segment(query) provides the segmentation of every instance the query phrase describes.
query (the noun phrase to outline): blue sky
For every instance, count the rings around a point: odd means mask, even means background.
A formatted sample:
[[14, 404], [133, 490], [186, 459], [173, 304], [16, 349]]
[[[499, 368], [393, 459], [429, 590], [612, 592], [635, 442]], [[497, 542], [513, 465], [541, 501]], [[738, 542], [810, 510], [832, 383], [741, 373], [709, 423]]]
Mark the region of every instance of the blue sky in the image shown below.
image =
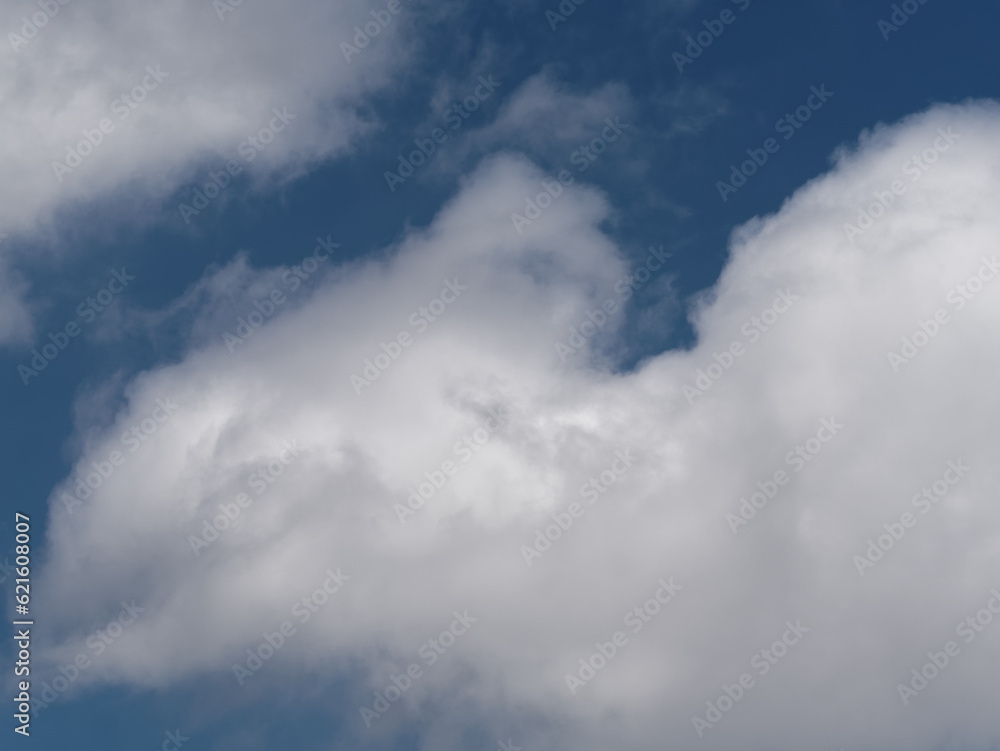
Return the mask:
[[[945, 300], [996, 248], [997, 146], [995, 3], [870, 4], [843, 0], [583, 3], [552, 28], [557, 2], [447, 3], [348, 3], [334, 9], [307, 0], [272, 9], [246, 2], [221, 18], [207, 1], [167, 5], [114, 0], [99, 9], [68, 3], [18, 49], [3, 46], [9, 126], [0, 158], [7, 179], [0, 225], [0, 342], [5, 486], [0, 555], [13, 558], [15, 510], [32, 516], [35, 693], [133, 598], [148, 609], [95, 667], [32, 720], [29, 744], [39, 749], [156, 747], [179, 729], [186, 749], [497, 748], [499, 739], [533, 750], [602, 743], [643, 750], [669, 736], [674, 746], [837, 747], [997, 748], [998, 729], [979, 699], [988, 683], [975, 664], [996, 664], [1000, 638], [987, 630], [962, 651], [983, 650], [914, 714], [894, 686], [989, 596], [997, 536], [991, 505], [990, 340], [1000, 308], [988, 283], [961, 306]], [[847, 618], [879, 626], [809, 645], [816, 663], [803, 660], [702, 737], [690, 720], [784, 623], [799, 616], [817, 623]], [[673, 571], [692, 597], [631, 659], [612, 664], [582, 701], [566, 692], [562, 675], [619, 621], [619, 595], [633, 601]], [[954, 491], [958, 498], [877, 585], [850, 564], [857, 549], [960, 453], [978, 469]], [[796, 495], [749, 542], [722, 519], [831, 413], [855, 418], [790, 488]], [[236, 682], [231, 665], [339, 566], [354, 578], [246, 686]], [[517, 551], [576, 498], [580, 478], [614, 476], [603, 516], [534, 568]], [[906, 178], [905, 160], [931, 147], [937, 159], [857, 244], [843, 234], [873, 193]], [[369, 729], [358, 707], [414, 661], [428, 677]], [[954, 318], [899, 375], [884, 354], [943, 305]], [[254, 497], [233, 532], [194, 557], [189, 537], [242, 490]], [[112, 450], [124, 451], [123, 470], [70, 515], [60, 497]], [[485, 621], [432, 666], [417, 651], [468, 606]], [[682, 390], [736, 337], [750, 356], [691, 401]], [[771, 305], [777, 288], [802, 294], [756, 350], [740, 325]], [[573, 179], [523, 233], [508, 218], [564, 169]], [[354, 394], [349, 381], [403, 329], [414, 339], [368, 387]], [[619, 304], [598, 333], [561, 362], [555, 347], [609, 298]], [[106, 117], [114, 126], [61, 182], [50, 164]], [[385, 175], [440, 127], [447, 139], [393, 191]], [[155, 426], [133, 455], [120, 436], [166, 397], [182, 405]], [[276, 290], [275, 314], [230, 354], [224, 337]], [[71, 321], [81, 332], [26, 384], [24, 365]], [[231, 160], [241, 169], [197, 216], [179, 211]], [[396, 521], [408, 489], [448, 474], [414, 521]], [[625, 299], [615, 284], [662, 248], [670, 259]], [[340, 47], [373, 15], [391, 20], [350, 62]], [[772, 139], [776, 145], [741, 187], [722, 198], [719, 185]], [[847, 730], [851, 690], [892, 707]], [[8, 1], [0, 20], [14, 35], [39, 5]], [[107, 103], [137, 84], [146, 92], [124, 120]], [[453, 440], [488, 426], [467, 467]], [[424, 334], [409, 314], [437, 299], [441, 313]], [[637, 470], [606, 469], [626, 445], [643, 455]], [[876, 665], [856, 675], [821, 656], [847, 654]], [[676, 59], [700, 33], [712, 42], [679, 71]], [[92, 319], [79, 308], [106, 287], [115, 294]], [[782, 701], [799, 702], [785, 732], [772, 726]], [[285, 122], [270, 142], [240, 149], [257, 130]], [[824, 608], [811, 600], [828, 586], [847, 605]], [[470, 280], [471, 290], [448, 301], [446, 279]], [[948, 127], [963, 135], [953, 150], [934, 140]], [[512, 414], [494, 433], [487, 408]], [[251, 471], [269, 479], [257, 501]], [[135, 277], [117, 293], [113, 271]], [[170, 73], [153, 87], [146, 66]], [[295, 438], [304, 456], [278, 453]], [[876, 651], [851, 652], [849, 636]], [[592, 161], [580, 151], [602, 137]]]

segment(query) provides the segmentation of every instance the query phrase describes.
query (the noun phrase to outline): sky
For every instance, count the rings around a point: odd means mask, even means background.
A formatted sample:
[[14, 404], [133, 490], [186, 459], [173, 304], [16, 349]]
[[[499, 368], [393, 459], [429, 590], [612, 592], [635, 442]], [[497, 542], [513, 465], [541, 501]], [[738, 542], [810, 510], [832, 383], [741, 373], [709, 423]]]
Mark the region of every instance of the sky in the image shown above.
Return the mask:
[[708, 0], [613, 3], [584, 0], [314, 2], [2, 0], [0, 13], [0, 446], [5, 480], [0, 521], [0, 576], [11, 637], [0, 650], [3, 690], [16, 708], [1, 731], [13, 748], [244, 750], [689, 749], [996, 751], [1000, 599], [995, 336], [1000, 316], [1000, 113], [994, 3]]

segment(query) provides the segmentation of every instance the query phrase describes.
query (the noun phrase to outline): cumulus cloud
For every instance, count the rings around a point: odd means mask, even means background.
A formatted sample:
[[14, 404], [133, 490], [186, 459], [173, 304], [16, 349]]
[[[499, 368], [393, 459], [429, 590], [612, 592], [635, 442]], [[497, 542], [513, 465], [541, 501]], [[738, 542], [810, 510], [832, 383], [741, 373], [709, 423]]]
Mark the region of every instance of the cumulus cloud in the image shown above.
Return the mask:
[[[461, 730], [479, 722], [530, 747], [631, 748], [933, 748], [943, 742], [981, 748], [997, 736], [993, 713], [1000, 624], [956, 634], [960, 621], [985, 607], [997, 582], [995, 388], [999, 280], [990, 279], [1000, 228], [995, 206], [1000, 193], [1000, 110], [992, 102], [943, 107], [865, 134], [856, 146], [839, 152], [830, 171], [797, 191], [776, 214], [751, 221], [732, 236], [730, 260], [716, 286], [692, 304], [697, 346], [652, 356], [630, 373], [614, 369], [617, 333], [626, 299], [617, 283], [646, 259], [626, 256], [600, 228], [612, 209], [603, 194], [577, 183], [567, 188], [520, 234], [510, 218], [542, 190], [543, 173], [523, 159], [502, 155], [481, 165], [427, 229], [411, 233], [382, 259], [341, 264], [299, 305], [246, 330], [232, 354], [220, 336], [200, 340], [180, 363], [146, 372], [131, 384], [116, 425], [86, 448], [72, 474], [52, 492], [48, 564], [39, 587], [53, 664], [87, 652], [86, 638], [133, 598], [145, 610], [79, 680], [156, 687], [231, 671], [337, 567], [351, 578], [288, 643], [268, 671], [351, 675], [354, 687], [342, 706], [360, 744], [419, 716], [427, 744], [458, 749]], [[422, 678], [368, 730], [357, 712], [412, 662], [423, 666]], [[419, 646], [449, 626], [457, 609], [479, 620], [432, 666], [419, 656]], [[903, 703], [898, 689], [951, 639], [960, 650], [940, 676]], [[585, 686], [580, 664], [618, 631], [628, 640]], [[114, 452], [124, 459], [91, 495], [74, 504], [70, 494]], [[226, 299], [225, 284], [262, 293], [241, 268], [215, 281], [210, 299]], [[226, 508], [238, 518], [205, 546], [191, 544]], [[399, 510], [421, 486], [430, 497], [401, 524]], [[955, 479], [939, 500], [934, 482]]]

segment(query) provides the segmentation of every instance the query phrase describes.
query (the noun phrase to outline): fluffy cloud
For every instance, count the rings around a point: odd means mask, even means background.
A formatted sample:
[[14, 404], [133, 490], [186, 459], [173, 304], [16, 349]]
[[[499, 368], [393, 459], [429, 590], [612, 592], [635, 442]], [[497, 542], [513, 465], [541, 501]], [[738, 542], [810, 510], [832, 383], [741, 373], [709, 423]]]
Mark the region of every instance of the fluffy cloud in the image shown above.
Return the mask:
[[[263, 171], [290, 171], [342, 149], [363, 126], [355, 112], [360, 94], [386, 82], [388, 74], [406, 53], [396, 33], [413, 6], [406, 2], [378, 36], [348, 63], [340, 46], [354, 37], [353, 27], [373, 19], [360, 11], [300, 2], [271, 7], [243, 5], [220, 20], [211, 3], [198, 2], [146, 4], [117, 0], [98, 9], [73, 3], [63, 6], [33, 38], [4, 51], [4, 100], [10, 102], [11, 116], [5, 119], [1, 157], [5, 174], [2, 225], [21, 230], [47, 218], [57, 206], [131, 184], [161, 195], [178, 187], [210, 154], [233, 160], [240, 143], [270, 123], [274, 107], [294, 113], [294, 138], [275, 138], [253, 163]], [[55, 175], [52, 161], [66, 162], [66, 151], [95, 129], [104, 118], [115, 127], [73, 173]], [[22, 24], [12, 21], [12, 34]]]
[[[354, 138], [375, 125], [360, 112], [364, 94], [385, 86], [409, 55], [412, 43], [398, 32], [413, 23], [417, 9], [405, 0], [395, 15], [381, 8], [368, 9], [295, 1], [280, 5], [238, 4], [228, 0], [143, 3], [132, 0], [114, 0], [99, 5], [51, 0], [40, 4], [23, 3], [24, 18], [15, 12], [3, 19], [5, 40], [0, 51], [0, 93], [7, 111], [0, 129], [0, 229], [34, 238], [62, 211], [86, 209], [94, 199], [122, 197], [125, 215], [159, 216], [160, 202], [185, 185], [202, 186], [231, 159], [256, 183], [288, 179], [302, 173], [308, 166], [345, 150]], [[13, 315], [3, 315], [0, 337], [13, 338], [25, 325]], [[385, 24], [374, 38], [353, 51], [357, 25], [378, 28]], [[247, 141], [272, 125], [284, 132], [261, 135], [255, 146]], [[162, 208], [177, 218], [176, 205]], [[5, 287], [5, 299], [17, 291]], [[191, 203], [191, 190], [181, 196]]]
[[[383, 259], [341, 265], [299, 304], [271, 317], [229, 352], [220, 326], [177, 364], [150, 371], [131, 384], [115, 427], [87, 446], [72, 476], [53, 491], [48, 564], [40, 585], [53, 662], [88, 652], [86, 637], [133, 598], [145, 609], [81, 679], [163, 687], [193, 677], [226, 676], [313, 591], [338, 567], [350, 577], [260, 674], [342, 673], [358, 679], [344, 710], [361, 743], [421, 714], [427, 743], [458, 748], [459, 730], [480, 721], [529, 747], [636, 748], [827, 747], [932, 748], [946, 740], [974, 748], [997, 738], [993, 706], [1000, 624], [955, 631], [961, 620], [986, 607], [997, 581], [995, 386], [1000, 280], [992, 278], [1000, 226], [995, 208], [1000, 192], [1000, 110], [992, 103], [941, 108], [867, 134], [772, 216], [751, 221], [733, 236], [729, 262], [717, 285], [691, 307], [698, 345], [653, 356], [632, 372], [617, 372], [612, 355], [623, 314], [598, 312], [608, 300], [625, 303], [620, 281], [646, 260], [645, 250], [629, 260], [600, 229], [611, 208], [602, 194], [577, 184], [563, 190], [522, 234], [510, 218], [542, 190], [543, 174], [526, 161], [504, 155], [480, 166], [427, 230], [412, 233]], [[357, 711], [412, 662], [423, 666], [421, 680], [367, 730]], [[898, 687], [952, 639], [958, 650], [947, 668], [903, 705]], [[590, 682], [571, 693], [566, 678], [620, 629], [628, 640]], [[451, 624], [455, 609], [479, 620], [432, 666], [417, 650]], [[78, 505], [65, 497], [115, 452], [124, 460]], [[247, 312], [279, 276], [252, 287], [241, 267], [214, 282], [210, 299], [225, 299], [225, 280], [252, 291]], [[223, 510], [239, 518], [195, 555], [191, 542]], [[422, 482], [429, 499], [401, 524], [397, 509]], [[524, 551], [555, 524], [566, 527], [540, 558]], [[707, 704], [727, 694], [740, 697], [717, 721]], [[158, 398], [179, 405], [170, 417], [154, 412]], [[854, 232], [861, 208], [878, 216]]]

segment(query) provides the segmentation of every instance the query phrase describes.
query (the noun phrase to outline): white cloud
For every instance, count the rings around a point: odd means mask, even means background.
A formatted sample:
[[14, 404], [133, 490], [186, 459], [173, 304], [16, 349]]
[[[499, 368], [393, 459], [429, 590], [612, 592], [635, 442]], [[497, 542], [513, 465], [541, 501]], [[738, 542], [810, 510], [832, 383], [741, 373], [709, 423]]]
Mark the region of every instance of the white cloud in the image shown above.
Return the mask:
[[[194, 169], [218, 154], [235, 159], [238, 144], [270, 122], [272, 108], [286, 108], [295, 115], [294, 138], [276, 138], [253, 165], [265, 164], [264, 172], [293, 170], [344, 148], [363, 126], [355, 113], [360, 94], [383, 83], [403, 52], [395, 32], [407, 19], [401, 14], [348, 65], [338, 44], [353, 38], [352, 26], [372, 19], [359, 11], [299, 2], [277, 6], [244, 5], [220, 22], [210, 3], [193, 2], [150, 5], [117, 0], [98, 9], [74, 3], [64, 7], [34, 39], [14, 53], [8, 47], [3, 54], [5, 75], [4, 99], [12, 102], [1, 153], [5, 175], [2, 222], [3, 226], [27, 230], [61, 204], [135, 183], [159, 196], [193, 177]], [[105, 117], [116, 127], [77, 170], [58, 181], [50, 163], [66, 159], [66, 146], [74, 146]], [[148, 90], [132, 108], [120, 98], [145, 82]], [[161, 80], [147, 72], [147, 65], [167, 76]]]
[[[177, 207], [160, 203], [182, 186], [200, 187], [232, 159], [258, 184], [294, 177], [315, 163], [344, 151], [358, 135], [376, 125], [358, 110], [366, 93], [386, 85], [409, 57], [412, 42], [398, 32], [414, 21], [419, 9], [405, 0], [396, 16], [376, 7], [389, 22], [348, 64], [341, 43], [353, 43], [355, 26], [376, 23], [366, 8], [296, 1], [275, 5], [244, 3], [220, 19], [213, 3], [200, 0], [152, 4], [125, 0], [111, 0], [98, 6], [76, 1], [61, 5], [52, 0], [58, 10], [32, 38], [20, 42], [24, 14], [41, 13], [37, 4], [24, 2], [0, 19], [5, 42], [0, 48], [0, 95], [6, 104], [0, 134], [0, 229], [18, 235], [52, 234], [48, 224], [61, 210], [86, 208], [94, 200], [121, 196], [125, 212], [141, 211], [153, 220], [163, 212], [178, 218]], [[253, 162], [238, 154], [239, 145], [271, 124], [275, 108], [295, 118], [262, 149], [245, 146]], [[15, 337], [7, 329], [25, 330], [24, 321], [1, 312], [0, 341]], [[80, 161], [66, 152], [86, 140], [87, 132], [94, 147], [84, 144]]]
[[[996, 738], [993, 668], [1000, 651], [1000, 624], [966, 644], [954, 633], [958, 621], [982, 608], [997, 585], [995, 381], [1000, 281], [992, 281], [960, 311], [945, 297], [997, 252], [1000, 149], [996, 104], [943, 107], [871, 133], [770, 217], [754, 220], [737, 232], [723, 277], [694, 313], [699, 342], [692, 351], [668, 351], [628, 374], [610, 372], [598, 350], [561, 362], [553, 347], [608, 297], [629, 266], [599, 227], [611, 209], [600, 193], [578, 185], [566, 190], [523, 235], [509, 220], [544, 177], [524, 161], [505, 156], [484, 163], [426, 231], [411, 233], [386, 261], [358, 262], [330, 276], [307, 303], [265, 324], [232, 356], [218, 340], [134, 381], [117, 425], [79, 459], [78, 472], [122, 449], [121, 433], [149, 415], [157, 398], [172, 398], [181, 408], [70, 516], [59, 501], [78, 475], [55, 490], [39, 621], [65, 637], [47, 656], [64, 661], [85, 650], [84, 637], [134, 596], [146, 610], [86, 677], [150, 687], [227, 671], [336, 566], [353, 577], [267, 670], [336, 670], [351, 658], [372, 669], [346, 710], [349, 728], [370, 739], [355, 709], [417, 657], [417, 648], [465, 608], [480, 621], [381, 721], [375, 734], [416, 713], [422, 700], [428, 743], [457, 748], [452, 730], [481, 718], [499, 728], [504, 716], [545, 718], [538, 739], [585, 748], [719, 747], [932, 749], [944, 741], [974, 747]], [[623, 618], [671, 576], [684, 588], [576, 697], [563, 678], [623, 625]], [[911, 498], [959, 457], [973, 469], [862, 578], [851, 559], [911, 506]], [[519, 551], [625, 449], [639, 458], [530, 569]], [[294, 439], [303, 451], [220, 538], [195, 558], [187, 539], [248, 487], [248, 478]], [[951, 638], [962, 650], [942, 676], [904, 707], [895, 688]], [[748, 671], [756, 686], [700, 741], [690, 719]], [[940, 307], [951, 311], [948, 322], [912, 362], [893, 373], [886, 356]], [[459, 472], [402, 526], [391, 507], [449, 458]], [[735, 537], [725, 516], [780, 468], [792, 479]], [[348, 378], [405, 329], [416, 340], [358, 397]], [[908, 190], [853, 244], [843, 226], [897, 178]], [[692, 406], [682, 390], [736, 340], [746, 350]], [[763, 677], [750, 660], [784, 633], [788, 619], [811, 630]], [[940, 127], [962, 136], [916, 183], [905, 174], [907, 160], [932, 145]], [[467, 463], [452, 447], [502, 406], [510, 418]], [[407, 319], [441, 293], [447, 279], [468, 287], [422, 334]], [[830, 417], [844, 425], [798, 473], [785, 455], [811, 438]], [[780, 292], [799, 299], [780, 315], [760, 317]], [[233, 283], [247, 288], [244, 268]]]

